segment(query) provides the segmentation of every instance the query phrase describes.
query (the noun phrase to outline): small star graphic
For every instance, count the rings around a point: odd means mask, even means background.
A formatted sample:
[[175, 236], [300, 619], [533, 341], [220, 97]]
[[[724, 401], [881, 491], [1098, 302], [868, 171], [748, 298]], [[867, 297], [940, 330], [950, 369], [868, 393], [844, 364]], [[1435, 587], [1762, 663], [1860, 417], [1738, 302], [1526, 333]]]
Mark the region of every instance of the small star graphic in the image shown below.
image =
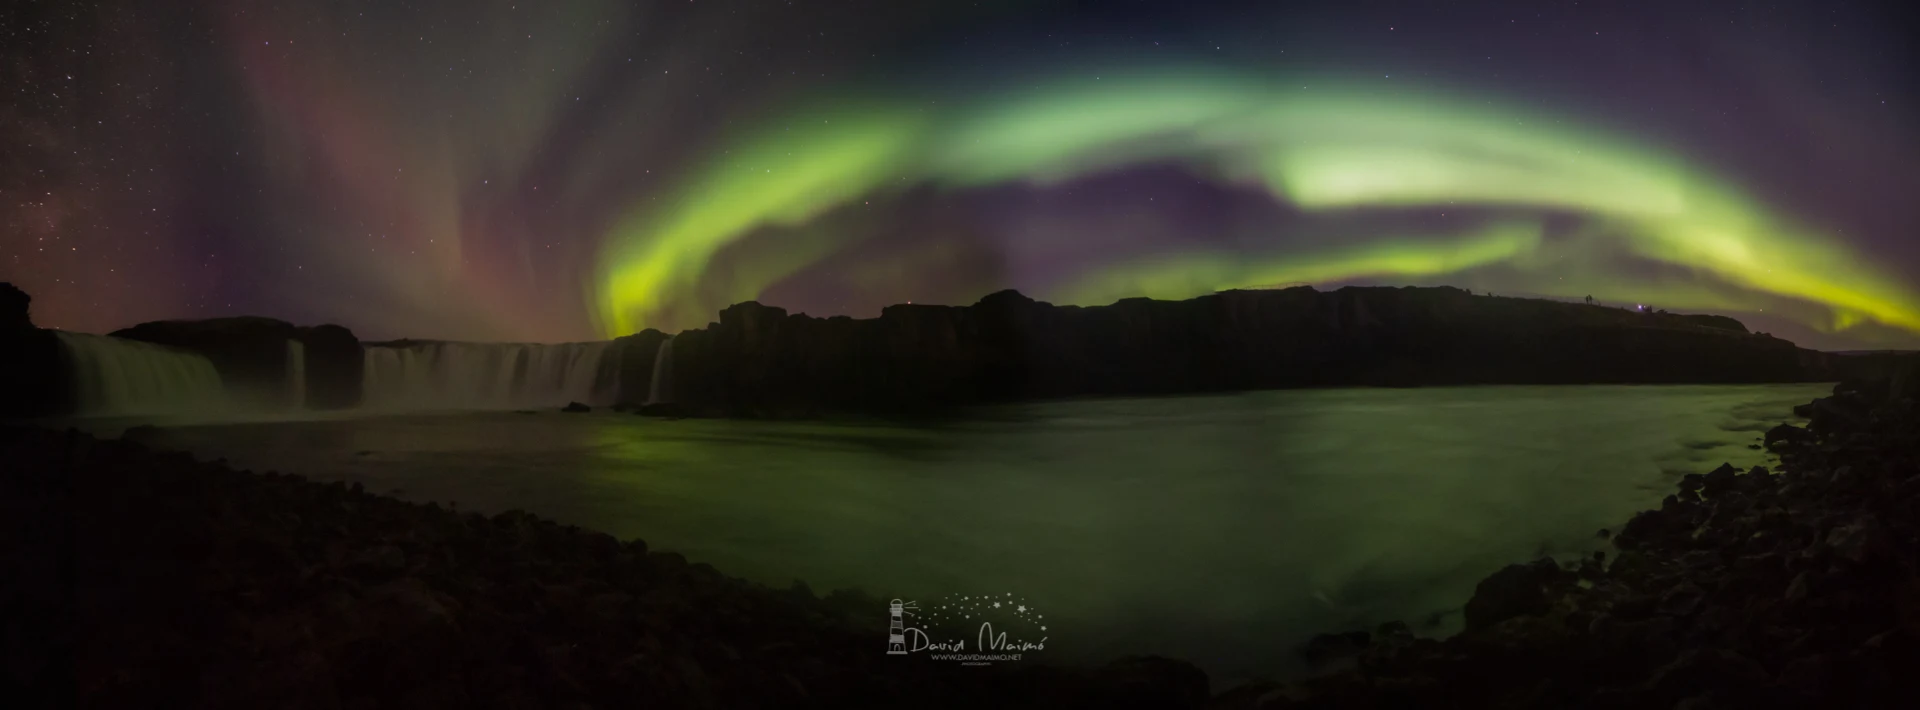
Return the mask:
[[1001, 606], [1000, 602], [995, 601], [992, 606], [995, 608], [1000, 608]]
[[1019, 605], [1016, 610], [1020, 613], [1025, 613], [1027, 609], [1024, 605]]

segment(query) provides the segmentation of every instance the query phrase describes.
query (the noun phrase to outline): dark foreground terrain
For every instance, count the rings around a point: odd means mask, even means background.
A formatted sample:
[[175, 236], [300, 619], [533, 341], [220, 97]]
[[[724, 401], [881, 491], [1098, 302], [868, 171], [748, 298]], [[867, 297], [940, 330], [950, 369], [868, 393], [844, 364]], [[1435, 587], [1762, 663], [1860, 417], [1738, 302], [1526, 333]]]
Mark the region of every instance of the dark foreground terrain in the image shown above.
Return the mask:
[[1465, 610], [1467, 631], [1446, 640], [1414, 639], [1402, 625], [1317, 639], [1307, 651], [1331, 673], [1299, 684], [1251, 684], [1209, 699], [1205, 675], [1177, 660], [1127, 659], [1099, 669], [1061, 669], [1014, 663], [979, 669], [884, 655], [884, 603], [856, 594], [767, 589], [646, 546], [512, 512], [486, 517], [278, 475], [238, 471], [136, 443], [28, 428], [0, 428], [0, 520], [4, 520], [5, 674], [14, 696], [92, 707], [1197, 707], [1472, 707], [1621, 708], [1906, 707], [1920, 696], [1919, 421], [1911, 376], [1849, 385], [1803, 409], [1811, 424], [1769, 431], [1766, 443], [1782, 454], [1781, 472], [1720, 470], [1687, 477], [1661, 510], [1641, 513], [1617, 531], [1614, 555], [1565, 567], [1548, 560], [1509, 567], [1483, 581]]
[[1192, 706], [1206, 700], [1206, 676], [1186, 664], [1158, 659], [1129, 659], [1101, 669], [1065, 670], [1015, 663], [985, 668], [886, 655], [885, 602], [842, 593], [821, 601], [803, 588], [781, 591], [751, 585], [671, 554], [512, 511], [489, 518], [286, 476], [239, 471], [126, 441], [102, 441], [79, 433], [10, 427], [0, 430], [0, 459], [8, 462], [3, 481], [5, 669], [12, 707], [388, 708], [563, 707], [911, 707]]

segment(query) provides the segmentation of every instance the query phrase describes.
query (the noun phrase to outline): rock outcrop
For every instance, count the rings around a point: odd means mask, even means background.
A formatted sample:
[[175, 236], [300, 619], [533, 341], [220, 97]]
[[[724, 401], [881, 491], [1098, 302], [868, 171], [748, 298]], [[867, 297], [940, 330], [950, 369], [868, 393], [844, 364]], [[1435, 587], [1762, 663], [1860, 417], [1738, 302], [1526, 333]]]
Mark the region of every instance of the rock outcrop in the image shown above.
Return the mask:
[[282, 406], [286, 404], [288, 371], [287, 343], [294, 340], [304, 346], [306, 408], [331, 409], [352, 407], [360, 403], [364, 356], [359, 340], [348, 329], [334, 324], [300, 328], [284, 321], [257, 317], [235, 317], [203, 320], [160, 321], [144, 323], [110, 334], [114, 336], [171, 346], [205, 355], [219, 372], [230, 393], [261, 406]]
[[[1225, 292], [1184, 301], [1128, 299], [1103, 307], [1054, 306], [1005, 290], [968, 307], [895, 305], [875, 319], [814, 318], [751, 302], [723, 309], [718, 322], [674, 336], [672, 386], [676, 403], [692, 413], [712, 415], [803, 415], [824, 412], [903, 413], [966, 404], [1080, 396], [1164, 394], [1323, 386], [1634, 383], [1731, 383], [1817, 381], [1834, 376], [1829, 356], [1766, 335], [1752, 334], [1732, 318], [1637, 312], [1553, 301], [1475, 296], [1454, 288], [1346, 288], [1327, 293], [1303, 287], [1282, 290]], [[636, 348], [627, 357], [652, 359], [648, 348]], [[623, 404], [639, 404], [630, 391]]]
[[9, 282], [0, 282], [0, 332], [11, 332], [27, 330], [34, 328], [30, 315], [31, 296]]
[[74, 406], [71, 367], [53, 331], [35, 327], [30, 316], [31, 296], [10, 283], [0, 282], [0, 362], [5, 362], [0, 367], [0, 418], [42, 417], [70, 412]]
[[362, 347], [356, 336], [346, 327], [330, 324], [297, 328], [295, 338], [305, 346], [306, 390], [306, 407], [310, 409], [342, 409], [357, 406], [362, 400], [363, 374], [365, 359]]
[[622, 404], [636, 407], [646, 403], [649, 399], [652, 375], [660, 346], [669, 336], [655, 329], [647, 329], [638, 333], [615, 339], [617, 356], [619, 360], [618, 373], [619, 391], [615, 400]]

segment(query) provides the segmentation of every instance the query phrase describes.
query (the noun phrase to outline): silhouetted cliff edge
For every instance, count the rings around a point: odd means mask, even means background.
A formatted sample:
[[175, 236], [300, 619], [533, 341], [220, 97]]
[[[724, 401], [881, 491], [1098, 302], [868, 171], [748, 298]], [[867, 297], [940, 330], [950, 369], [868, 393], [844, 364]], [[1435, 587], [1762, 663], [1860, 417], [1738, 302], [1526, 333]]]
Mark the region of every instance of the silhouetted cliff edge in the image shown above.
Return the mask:
[[[1054, 306], [1008, 290], [992, 294], [971, 306], [895, 305], [875, 319], [814, 318], [751, 302], [725, 308], [716, 324], [674, 336], [669, 386], [675, 410], [690, 414], [786, 416], [835, 411], [893, 413], [965, 404], [1085, 396], [1162, 394], [1330, 386], [1400, 386], [1480, 384], [1737, 383], [1838, 380], [1833, 356], [1748, 330], [1725, 316], [1648, 313], [1543, 300], [1477, 296], [1456, 288], [1349, 287], [1329, 292], [1299, 287], [1281, 290], [1229, 291], [1177, 302], [1135, 298], [1100, 307]], [[623, 367], [624, 372], [650, 372], [656, 348], [626, 348], [626, 357], [646, 359]], [[626, 404], [641, 404], [645, 387], [627, 386]]]
[[0, 417], [35, 417], [66, 413], [74, 407], [70, 367], [53, 330], [37, 328], [30, 319], [31, 296], [9, 283], [0, 281]]
[[[228, 388], [270, 398], [285, 395], [289, 374], [288, 342], [301, 344], [306, 408], [317, 409], [351, 408], [360, 402], [364, 353], [358, 340], [350, 330], [337, 325], [297, 326], [279, 320], [256, 317], [236, 317], [211, 319], [147, 322], [111, 333], [115, 337], [167, 346], [206, 356]], [[78, 386], [71, 356], [52, 329], [37, 328], [30, 318], [31, 296], [10, 283], [0, 282], [0, 364], [0, 417], [40, 417], [73, 414]]]
[[[1230, 291], [1177, 302], [1137, 298], [1097, 307], [1056, 306], [1003, 290], [968, 306], [895, 305], [874, 319], [815, 318], [748, 301], [723, 310], [717, 323], [671, 337], [653, 329], [618, 339], [619, 405], [640, 406], [661, 399], [649, 412], [717, 416], [804, 416], [833, 413], [893, 415], [932, 412], [969, 404], [1090, 396], [1147, 395], [1306, 387], [1498, 384], [1651, 384], [1827, 381], [1876, 377], [1920, 358], [1919, 353], [1834, 354], [1802, 349], [1723, 316], [1652, 313], [1544, 300], [1476, 296], [1456, 288], [1349, 287], [1327, 293], [1300, 287], [1282, 290]], [[271, 319], [246, 317], [143, 323], [112, 335], [190, 350], [207, 356], [229, 388], [271, 393], [289, 377], [288, 341], [302, 344], [307, 408], [350, 408], [362, 400], [364, 348], [350, 331], [338, 326], [301, 327]], [[0, 379], [0, 417], [66, 414], [73, 408], [74, 373], [53, 332], [32, 326], [27, 294], [0, 283], [0, 353], [12, 364]]]

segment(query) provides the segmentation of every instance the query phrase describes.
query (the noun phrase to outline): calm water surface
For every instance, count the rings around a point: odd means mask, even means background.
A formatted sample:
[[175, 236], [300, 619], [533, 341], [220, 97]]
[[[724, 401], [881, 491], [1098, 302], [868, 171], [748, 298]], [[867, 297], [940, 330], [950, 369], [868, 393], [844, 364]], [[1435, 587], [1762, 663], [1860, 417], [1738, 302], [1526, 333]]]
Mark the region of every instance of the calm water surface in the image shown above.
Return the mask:
[[1062, 402], [982, 410], [967, 422], [936, 426], [650, 419], [613, 413], [459, 414], [193, 426], [169, 430], [174, 444], [242, 466], [364, 483], [369, 489], [486, 512], [518, 508], [649, 544], [775, 587], [803, 579], [816, 591], [857, 586], [881, 598], [1014, 593], [1046, 612], [1051, 622], [1045, 659], [1101, 662], [1123, 654], [1154, 653], [1194, 660], [1221, 684], [1299, 672], [1292, 651], [1311, 634], [1403, 618], [1425, 633], [1451, 633], [1477, 580], [1507, 563], [1595, 550], [1595, 533], [1659, 502], [1679, 475], [1730, 462], [1743, 467], [1772, 462], [1748, 445], [1827, 385], [1672, 387], [1517, 387], [1287, 391], [1222, 396]]

